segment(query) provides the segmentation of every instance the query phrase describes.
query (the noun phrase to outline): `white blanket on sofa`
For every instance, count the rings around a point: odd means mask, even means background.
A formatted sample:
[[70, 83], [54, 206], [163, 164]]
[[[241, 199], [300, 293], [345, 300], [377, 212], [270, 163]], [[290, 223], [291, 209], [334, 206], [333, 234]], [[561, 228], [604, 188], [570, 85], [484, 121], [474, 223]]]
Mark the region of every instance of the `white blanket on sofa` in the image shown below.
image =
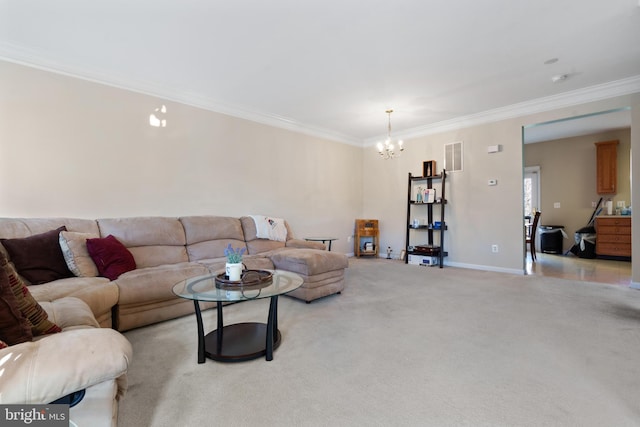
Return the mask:
[[257, 237], [260, 238], [285, 242], [287, 237], [287, 230], [285, 224], [284, 219], [280, 218], [269, 217], [261, 215], [250, 215], [253, 219], [255, 223], [257, 232]]

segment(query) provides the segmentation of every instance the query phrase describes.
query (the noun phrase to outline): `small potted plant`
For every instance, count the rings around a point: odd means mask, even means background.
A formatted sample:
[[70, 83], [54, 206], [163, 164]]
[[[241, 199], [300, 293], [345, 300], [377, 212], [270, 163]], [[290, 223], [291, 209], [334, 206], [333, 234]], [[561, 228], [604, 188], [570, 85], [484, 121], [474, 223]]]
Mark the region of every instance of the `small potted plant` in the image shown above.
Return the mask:
[[243, 267], [242, 261], [242, 257], [246, 250], [246, 248], [233, 248], [230, 242], [227, 247], [224, 251], [224, 253], [227, 258], [227, 262], [225, 266], [225, 272], [229, 280], [234, 281], [241, 281], [242, 266]]

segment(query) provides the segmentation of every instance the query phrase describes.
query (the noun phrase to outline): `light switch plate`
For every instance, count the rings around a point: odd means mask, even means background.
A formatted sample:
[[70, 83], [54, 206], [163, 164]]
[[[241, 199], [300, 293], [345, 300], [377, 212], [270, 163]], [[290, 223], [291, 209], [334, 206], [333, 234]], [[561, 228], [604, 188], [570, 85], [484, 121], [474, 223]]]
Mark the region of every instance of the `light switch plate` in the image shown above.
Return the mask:
[[554, 208], [558, 209], [559, 208], [561, 207], [561, 203], [559, 202], [555, 202], [554, 204]]

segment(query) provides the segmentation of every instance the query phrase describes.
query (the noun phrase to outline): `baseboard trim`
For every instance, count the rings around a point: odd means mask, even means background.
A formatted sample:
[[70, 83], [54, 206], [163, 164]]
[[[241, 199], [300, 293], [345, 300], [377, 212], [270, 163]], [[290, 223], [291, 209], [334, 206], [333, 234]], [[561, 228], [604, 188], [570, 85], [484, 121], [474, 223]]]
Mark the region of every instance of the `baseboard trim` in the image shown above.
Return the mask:
[[479, 265], [463, 263], [452, 262], [448, 262], [444, 264], [445, 269], [448, 266], [461, 268], [478, 270], [496, 272], [503, 273], [520, 275], [524, 275], [524, 270], [499, 267], [483, 265]]
[[[448, 262], [445, 256], [444, 268], [451, 267], [470, 269], [484, 271], [496, 272], [509, 274], [524, 275], [524, 268], [523, 270], [482, 265], [452, 262]], [[355, 258], [355, 253], [347, 253], [347, 257]], [[386, 254], [383, 256], [379, 254], [377, 259], [386, 259]], [[399, 256], [395, 258], [392, 258], [392, 260], [399, 260]]]

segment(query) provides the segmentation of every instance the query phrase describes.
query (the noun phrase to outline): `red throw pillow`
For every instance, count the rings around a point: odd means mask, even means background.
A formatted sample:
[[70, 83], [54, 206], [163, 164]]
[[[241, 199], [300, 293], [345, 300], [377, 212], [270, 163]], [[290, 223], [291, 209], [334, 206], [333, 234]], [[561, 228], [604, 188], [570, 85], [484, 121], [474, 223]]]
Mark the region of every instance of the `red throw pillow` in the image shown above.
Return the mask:
[[90, 238], [86, 240], [87, 249], [90, 255], [97, 267], [100, 275], [114, 281], [123, 273], [136, 269], [135, 259], [129, 250], [111, 234], [104, 238]]
[[32, 284], [41, 284], [64, 278], [72, 277], [73, 275], [68, 268], [59, 243], [59, 233], [67, 228], [63, 226], [57, 229], [23, 238], [2, 239], [2, 244], [6, 248], [15, 267], [19, 274], [29, 281]]

